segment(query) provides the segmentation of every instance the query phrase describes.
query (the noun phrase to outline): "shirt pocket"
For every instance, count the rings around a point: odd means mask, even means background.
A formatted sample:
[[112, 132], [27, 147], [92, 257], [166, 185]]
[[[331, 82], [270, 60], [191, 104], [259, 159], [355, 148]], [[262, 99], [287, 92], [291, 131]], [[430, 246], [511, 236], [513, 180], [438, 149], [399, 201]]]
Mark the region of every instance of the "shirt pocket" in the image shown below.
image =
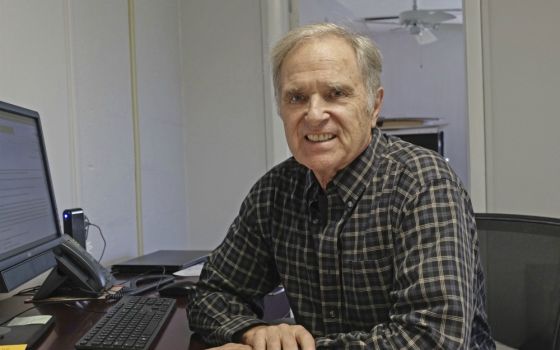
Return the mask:
[[342, 276], [345, 302], [347, 313], [347, 321], [355, 327], [359, 327], [362, 331], [369, 331], [376, 324], [387, 321], [389, 316], [389, 310], [391, 306], [390, 297], [390, 292], [393, 287], [393, 256], [389, 256], [373, 260], [347, 261], [343, 262]]

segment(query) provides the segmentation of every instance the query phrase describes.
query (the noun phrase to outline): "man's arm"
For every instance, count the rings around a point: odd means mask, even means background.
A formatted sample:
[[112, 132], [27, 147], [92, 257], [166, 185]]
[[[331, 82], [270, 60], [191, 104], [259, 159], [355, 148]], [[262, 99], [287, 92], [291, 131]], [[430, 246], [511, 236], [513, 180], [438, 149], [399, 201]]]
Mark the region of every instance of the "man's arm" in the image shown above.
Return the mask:
[[264, 221], [266, 208], [256, 205], [256, 198], [259, 194], [257, 185], [243, 202], [238, 216], [231, 226], [224, 241], [211, 255], [202, 272], [195, 292], [188, 305], [188, 311], [189, 325], [192, 330], [200, 334], [207, 343], [215, 345], [238, 341], [242, 331], [254, 326], [264, 324], [260, 318], [262, 314], [262, 297], [278, 285], [279, 278], [270, 255], [269, 248], [264, 241], [261, 232], [266, 225]]
[[476, 268], [475, 241], [472, 230], [472, 212], [469, 201], [459, 185], [450, 180], [443, 179], [432, 181], [407, 201], [394, 230], [394, 258], [395, 278], [391, 297], [394, 301], [390, 313], [388, 322], [376, 325], [370, 331], [332, 334], [316, 339], [318, 349], [460, 349], [471, 349], [469, 342], [474, 312]]

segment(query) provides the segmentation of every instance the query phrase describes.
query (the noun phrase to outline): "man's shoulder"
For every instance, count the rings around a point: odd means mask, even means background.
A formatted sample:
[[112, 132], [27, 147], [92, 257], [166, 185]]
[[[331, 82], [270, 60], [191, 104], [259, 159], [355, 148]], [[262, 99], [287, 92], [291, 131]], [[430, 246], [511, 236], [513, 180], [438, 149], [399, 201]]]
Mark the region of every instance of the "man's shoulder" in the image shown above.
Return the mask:
[[386, 135], [387, 139], [387, 146], [385, 154], [385, 158], [388, 163], [396, 164], [397, 166], [404, 175], [410, 177], [423, 185], [437, 179], [445, 179], [460, 183], [460, 180], [447, 161], [439, 154], [431, 150], [412, 144], [394, 136]]
[[303, 186], [307, 175], [307, 169], [296, 161], [293, 157], [292, 157], [274, 166], [261, 177], [254, 186], [254, 189], [267, 190], [274, 190], [274, 191]]
[[275, 181], [288, 179], [299, 178], [305, 178], [306, 172], [307, 169], [299, 163], [292, 157], [289, 158], [274, 166], [262, 176], [261, 180], [275, 180]]

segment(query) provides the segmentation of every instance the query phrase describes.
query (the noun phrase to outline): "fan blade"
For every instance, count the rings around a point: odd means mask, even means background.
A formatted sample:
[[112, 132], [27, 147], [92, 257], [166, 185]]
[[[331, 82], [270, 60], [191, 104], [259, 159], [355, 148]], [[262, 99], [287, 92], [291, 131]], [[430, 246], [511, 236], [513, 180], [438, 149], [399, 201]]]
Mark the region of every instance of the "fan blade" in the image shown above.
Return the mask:
[[425, 9], [423, 10], [434, 11], [453, 12], [461, 12], [463, 11], [462, 8], [440, 8], [436, 9]]
[[442, 11], [428, 11], [428, 15], [426, 20], [431, 23], [439, 23], [451, 20], [456, 18], [456, 16], [450, 13]]
[[373, 21], [390, 20], [399, 19], [399, 16], [381, 16], [377, 17], [367, 17], [363, 19], [366, 21]]
[[402, 24], [419, 23], [430, 25], [437, 24], [456, 18], [456, 16], [452, 14], [443, 11], [435, 10], [414, 10], [412, 11], [405, 11], [401, 13], [399, 19]]

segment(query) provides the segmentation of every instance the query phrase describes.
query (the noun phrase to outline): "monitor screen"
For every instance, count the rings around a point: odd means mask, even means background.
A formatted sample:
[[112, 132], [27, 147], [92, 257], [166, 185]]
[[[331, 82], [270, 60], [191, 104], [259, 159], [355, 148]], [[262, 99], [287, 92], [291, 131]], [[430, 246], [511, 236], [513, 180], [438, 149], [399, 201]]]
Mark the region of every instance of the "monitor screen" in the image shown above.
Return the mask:
[[0, 274], [0, 292], [10, 291], [57, 264], [51, 249], [59, 243], [61, 235], [42, 134], [38, 112], [0, 102]]

